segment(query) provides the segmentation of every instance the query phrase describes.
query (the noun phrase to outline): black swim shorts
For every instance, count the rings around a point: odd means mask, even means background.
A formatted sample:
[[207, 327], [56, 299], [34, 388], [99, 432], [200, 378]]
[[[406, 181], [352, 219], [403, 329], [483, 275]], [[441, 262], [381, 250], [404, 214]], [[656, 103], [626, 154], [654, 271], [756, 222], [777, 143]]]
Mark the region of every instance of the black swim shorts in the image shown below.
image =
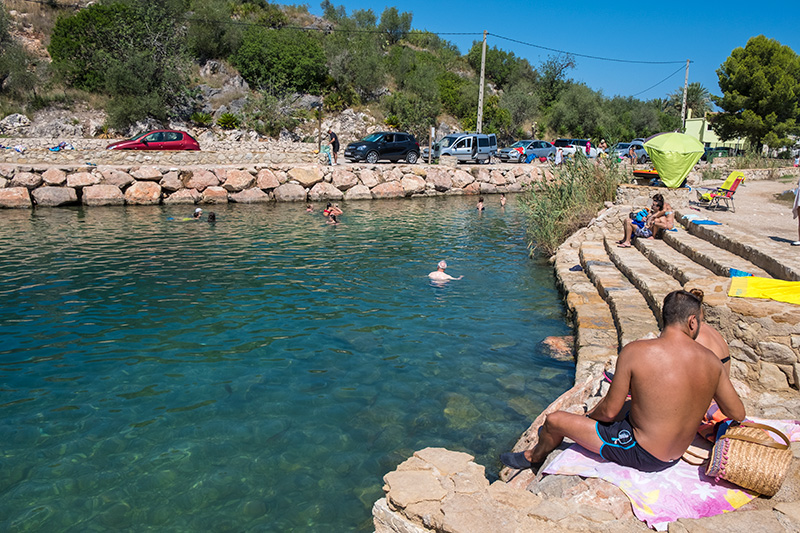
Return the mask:
[[606, 423], [596, 422], [596, 431], [603, 444], [600, 450], [600, 455], [605, 459], [621, 465], [631, 467], [644, 472], [657, 472], [663, 470], [676, 463], [676, 461], [666, 462], [655, 457], [638, 445], [634, 437], [632, 427], [627, 418], [616, 422]]

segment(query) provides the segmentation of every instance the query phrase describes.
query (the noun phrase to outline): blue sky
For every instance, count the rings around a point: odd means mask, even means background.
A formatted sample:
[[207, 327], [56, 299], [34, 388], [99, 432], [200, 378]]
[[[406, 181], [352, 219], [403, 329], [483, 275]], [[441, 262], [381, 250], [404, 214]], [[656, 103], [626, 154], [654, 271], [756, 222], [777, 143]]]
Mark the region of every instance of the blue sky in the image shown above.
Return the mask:
[[[481, 34], [485, 30], [492, 34], [569, 52], [619, 59], [633, 59], [647, 61], [693, 61], [689, 69], [689, 82], [700, 82], [713, 94], [720, 94], [716, 71], [735, 48], [745, 46], [749, 38], [761, 34], [774, 39], [800, 53], [800, 8], [791, 8], [792, 2], [768, 0], [759, 2], [730, 1], [712, 2], [640, 2], [606, 3], [577, 0], [541, 2], [480, 2], [469, 0], [437, 1], [406, 0], [402, 2], [334, 1], [334, 5], [344, 5], [349, 15], [356, 9], [372, 9], [378, 16], [387, 6], [413, 13], [412, 27], [440, 33], [467, 32]], [[639, 65], [600, 61], [577, 57], [577, 67], [570, 72], [571, 77], [608, 96], [633, 96], [645, 100], [664, 96], [683, 86], [684, 70], [680, 64], [656, 65]], [[527, 59], [535, 66], [548, 58], [549, 52], [489, 36], [487, 43]], [[479, 36], [442, 36], [456, 44], [464, 54]], [[644, 91], [680, 68], [679, 72], [657, 87]], [[310, 7], [311, 13], [322, 14], [316, 1]]]

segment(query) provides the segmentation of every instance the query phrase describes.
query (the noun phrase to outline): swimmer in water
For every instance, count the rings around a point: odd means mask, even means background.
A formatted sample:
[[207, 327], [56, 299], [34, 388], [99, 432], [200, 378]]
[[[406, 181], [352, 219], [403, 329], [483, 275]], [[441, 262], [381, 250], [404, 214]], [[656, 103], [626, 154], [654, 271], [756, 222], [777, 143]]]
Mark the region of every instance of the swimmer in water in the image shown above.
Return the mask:
[[202, 214], [203, 210], [200, 208], [196, 208], [192, 216], [193, 219], [195, 219], [199, 220]]
[[308, 212], [313, 212], [313, 205], [309, 203], [308, 205], [307, 203], [306, 210]]
[[482, 211], [485, 209], [484, 206], [484, 199], [483, 197], [479, 197], [479, 200], [477, 205], [476, 208], [478, 211]]
[[456, 278], [449, 275], [444, 272], [447, 267], [447, 263], [443, 260], [438, 263], [436, 271], [429, 273], [428, 277], [434, 281], [440, 281], [459, 280], [463, 278], [463, 275]]
[[505, 207], [506, 203], [506, 197], [504, 193], [501, 193], [500, 203], [501, 207]]
[[216, 217], [215, 212], [211, 212], [208, 214], [207, 221], [207, 222], [211, 223], [215, 223], [216, 221]]

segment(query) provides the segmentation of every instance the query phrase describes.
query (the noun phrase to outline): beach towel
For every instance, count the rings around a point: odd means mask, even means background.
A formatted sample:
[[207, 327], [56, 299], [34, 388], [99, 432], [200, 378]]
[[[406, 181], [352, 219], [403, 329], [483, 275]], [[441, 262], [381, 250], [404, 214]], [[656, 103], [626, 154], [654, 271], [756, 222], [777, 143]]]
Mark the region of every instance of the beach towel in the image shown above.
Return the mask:
[[800, 304], [800, 281], [787, 281], [753, 276], [751, 277], [732, 277], [728, 296], [735, 297], [760, 298], [771, 299], [777, 301], [794, 304]]
[[[547, 474], [557, 474], [599, 478], [618, 486], [631, 501], [634, 516], [659, 531], [666, 531], [669, 523], [681, 518], [701, 518], [735, 510], [758, 496], [723, 480], [715, 483], [714, 478], [704, 476], [705, 466], [693, 466], [681, 461], [661, 472], [645, 473], [629, 467], [625, 467], [609, 462], [577, 445], [573, 445], [558, 456], [542, 473]], [[753, 422], [766, 423], [784, 432], [791, 441], [800, 440], [800, 422], [791, 420], [776, 421], [751, 418]]]

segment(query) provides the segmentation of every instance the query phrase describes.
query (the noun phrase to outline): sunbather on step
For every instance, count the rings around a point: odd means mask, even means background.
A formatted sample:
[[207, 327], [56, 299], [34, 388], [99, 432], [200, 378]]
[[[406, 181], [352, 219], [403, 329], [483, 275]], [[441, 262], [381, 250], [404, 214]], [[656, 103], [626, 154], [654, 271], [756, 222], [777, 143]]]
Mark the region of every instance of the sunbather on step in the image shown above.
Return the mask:
[[623, 220], [624, 236], [620, 241], [617, 241], [619, 247], [627, 248], [631, 246], [631, 241], [633, 237], [646, 238], [653, 238], [658, 233], [666, 229], [668, 230], [674, 228], [674, 214], [670, 205], [665, 201], [662, 194], [654, 194], [652, 204], [649, 213], [640, 224], [635, 217], [630, 217]]
[[[718, 357], [695, 341], [700, 331], [701, 303], [693, 294], [680, 290], [668, 294], [662, 307], [664, 327], [659, 338], [635, 341], [625, 346], [619, 354], [615, 374], [608, 392], [598, 404], [585, 416], [559, 411], [549, 414], [540, 430], [538, 442], [534, 448], [522, 452], [501, 454], [501, 461], [507, 466], [518, 469], [537, 467], [566, 437], [608, 460], [646, 472], [660, 471], [674, 464], [681, 457], [693, 440], [700, 422], [713, 398], [723, 413], [734, 420], [742, 420], [745, 416], [745, 409]], [[625, 414], [626, 400], [629, 390], [631, 395], [629, 412]]]

